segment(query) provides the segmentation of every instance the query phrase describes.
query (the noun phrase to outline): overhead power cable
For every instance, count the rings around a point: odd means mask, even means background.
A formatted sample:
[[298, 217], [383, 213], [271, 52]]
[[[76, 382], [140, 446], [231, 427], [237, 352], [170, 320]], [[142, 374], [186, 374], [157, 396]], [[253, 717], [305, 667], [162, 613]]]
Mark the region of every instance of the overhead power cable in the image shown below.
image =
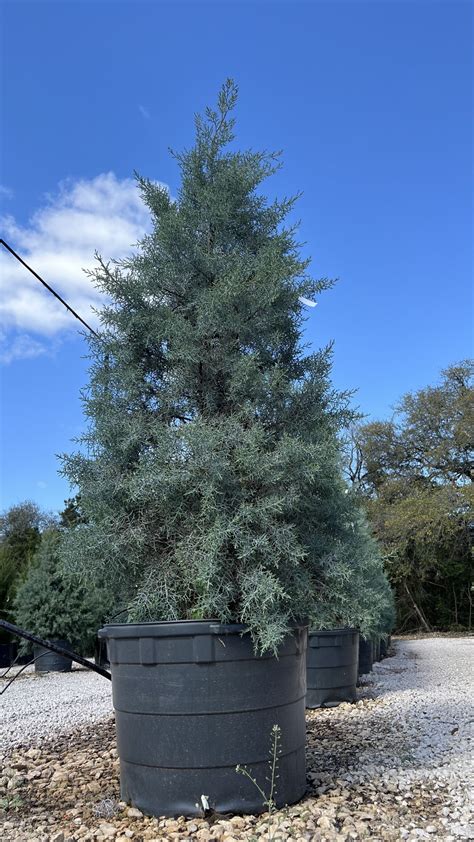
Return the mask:
[[66, 309], [85, 327], [96, 337], [99, 338], [99, 336], [95, 330], [80, 316], [73, 309], [37, 272], [22, 259], [6, 241], [0, 238], [0, 244], [8, 251], [44, 286], [53, 296], [57, 298]]

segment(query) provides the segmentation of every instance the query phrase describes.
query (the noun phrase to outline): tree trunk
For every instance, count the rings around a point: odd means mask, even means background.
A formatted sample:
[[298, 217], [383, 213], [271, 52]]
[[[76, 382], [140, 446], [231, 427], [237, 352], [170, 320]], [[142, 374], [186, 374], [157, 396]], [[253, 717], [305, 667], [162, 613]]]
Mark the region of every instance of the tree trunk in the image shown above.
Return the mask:
[[404, 582], [405, 589], [412, 603], [417, 615], [427, 632], [431, 632], [432, 630], [427, 621], [423, 613], [416, 603], [410, 591], [406, 582]]

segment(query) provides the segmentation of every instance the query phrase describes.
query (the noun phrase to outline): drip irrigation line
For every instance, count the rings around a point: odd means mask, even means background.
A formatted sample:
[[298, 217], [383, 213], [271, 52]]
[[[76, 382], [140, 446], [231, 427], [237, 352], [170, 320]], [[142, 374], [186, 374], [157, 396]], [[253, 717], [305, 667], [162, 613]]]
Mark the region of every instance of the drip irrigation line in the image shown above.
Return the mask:
[[15, 658], [12, 662], [7, 668], [5, 672], [0, 676], [0, 679], [5, 679], [12, 668], [14, 668], [17, 664], [17, 662], [21, 656], [19, 652]]
[[80, 316], [72, 308], [37, 272], [22, 259], [4, 239], [0, 238], [0, 244], [8, 251], [44, 286], [53, 296], [57, 298], [64, 307], [85, 327], [97, 338], [100, 338], [96, 331]]
[[[21, 674], [30, 666], [43, 657], [48, 653], [44, 652], [34, 658], [23, 666], [8, 682], [4, 688], [0, 691], [0, 695], [3, 695], [6, 691]], [[6, 673], [0, 677], [4, 678], [6, 675]]]
[[0, 627], [11, 633], [52, 651], [67, 658], [68, 658], [84, 667], [96, 672], [111, 681], [111, 676], [110, 672], [95, 664], [76, 653], [65, 648], [58, 644], [54, 643], [50, 640], [46, 640], [0, 618]]

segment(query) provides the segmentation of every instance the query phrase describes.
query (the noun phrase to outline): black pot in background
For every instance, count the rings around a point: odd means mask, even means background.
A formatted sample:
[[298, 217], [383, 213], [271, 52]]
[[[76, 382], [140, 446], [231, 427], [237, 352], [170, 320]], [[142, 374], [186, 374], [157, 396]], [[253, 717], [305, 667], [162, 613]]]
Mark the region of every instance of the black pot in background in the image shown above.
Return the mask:
[[380, 659], [384, 659], [387, 655], [388, 647], [388, 639], [384, 638], [380, 638]]
[[373, 662], [377, 662], [381, 660], [380, 647], [380, 638], [376, 636], [373, 640]]
[[269, 790], [269, 753], [274, 725], [279, 725], [281, 737], [275, 800], [278, 805], [294, 803], [304, 795], [306, 788], [305, 763], [305, 716], [307, 628], [296, 629], [279, 648], [278, 656], [255, 656], [251, 639], [242, 625], [226, 625], [211, 621], [182, 621], [133, 624], [109, 624], [99, 631], [99, 637], [107, 640], [116, 722], [122, 798], [150, 815], [200, 815], [203, 807], [202, 795], [211, 809], [220, 813], [257, 813], [265, 810], [262, 796], [250, 780], [235, 771], [237, 765], [245, 766], [266, 794]]
[[26, 652], [16, 657], [15, 665], [18, 666], [22, 666], [31, 663], [33, 656], [31, 652]]
[[352, 702], [356, 700], [356, 686], [358, 674], [359, 640], [359, 633], [356, 629], [348, 628], [341, 628], [332, 630], [310, 631], [308, 637], [307, 660], [307, 684], [306, 707], [311, 708], [336, 706], [342, 702]]
[[107, 645], [106, 640], [102, 640], [97, 637], [95, 642], [94, 651], [94, 661], [95, 665], [107, 668], [109, 667], [109, 663], [107, 651]]
[[[52, 671], [63, 672], [67, 672], [71, 671], [72, 665], [72, 660], [62, 655], [56, 653], [44, 647], [35, 644], [33, 650], [35, 659], [35, 672], [47, 672]], [[61, 639], [51, 639], [51, 642], [72, 651], [72, 647], [69, 642]]]
[[18, 652], [18, 644], [15, 642], [9, 642], [7, 643], [0, 643], [0, 667], [10, 667], [13, 662], [14, 662]]
[[372, 671], [373, 663], [373, 642], [370, 638], [366, 639], [361, 636], [359, 638], [359, 653], [358, 676], [364, 675], [369, 673]]

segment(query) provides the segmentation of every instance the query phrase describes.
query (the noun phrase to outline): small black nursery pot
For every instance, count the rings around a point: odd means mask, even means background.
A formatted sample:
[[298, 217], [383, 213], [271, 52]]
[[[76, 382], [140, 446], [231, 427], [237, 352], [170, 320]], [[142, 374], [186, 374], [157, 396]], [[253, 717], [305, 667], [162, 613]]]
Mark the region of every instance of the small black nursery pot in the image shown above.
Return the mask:
[[0, 667], [10, 667], [14, 661], [17, 656], [18, 649], [18, 645], [14, 642], [8, 642], [6, 643], [0, 643]]
[[[64, 656], [38, 645], [34, 645], [35, 671], [40, 673], [53, 671], [58, 672], [67, 672], [71, 671], [72, 665], [72, 660]], [[69, 642], [61, 639], [51, 639], [51, 642], [72, 651], [72, 647]]]
[[373, 642], [370, 638], [366, 639], [360, 635], [359, 642], [359, 653], [358, 676], [364, 675], [369, 673], [372, 671], [374, 650], [373, 649]]
[[342, 702], [352, 702], [356, 700], [356, 686], [358, 674], [359, 632], [351, 627], [329, 630], [311, 631], [308, 638], [307, 661], [307, 686], [306, 707], [311, 708], [336, 706]]

